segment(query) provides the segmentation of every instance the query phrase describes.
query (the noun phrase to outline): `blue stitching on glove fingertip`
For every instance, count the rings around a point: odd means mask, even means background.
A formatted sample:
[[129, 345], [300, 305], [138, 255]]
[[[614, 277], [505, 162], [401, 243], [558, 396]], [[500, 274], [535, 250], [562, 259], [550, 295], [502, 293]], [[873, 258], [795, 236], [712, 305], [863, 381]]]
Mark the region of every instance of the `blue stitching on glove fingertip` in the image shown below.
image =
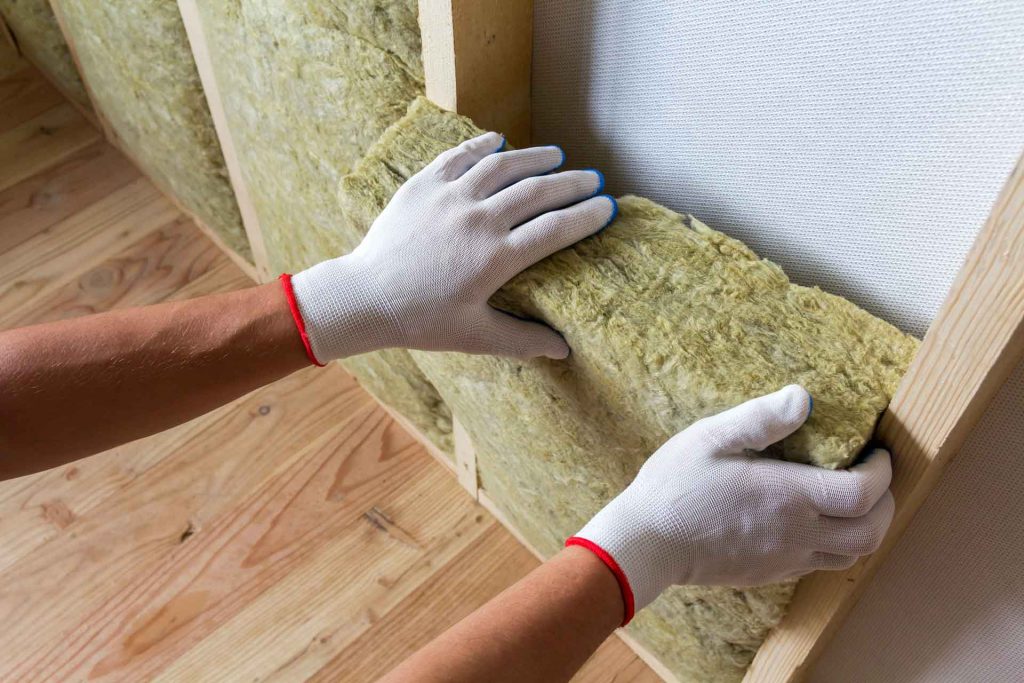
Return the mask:
[[605, 230], [615, 219], [617, 217], [619, 210], [619, 206], [617, 200], [609, 194], [602, 194], [598, 196], [607, 198], [612, 204], [612, 211], [611, 215], [606, 223], [598, 232]]
[[605, 177], [603, 173], [599, 170], [595, 168], [586, 168], [581, 170], [593, 173], [597, 175], [599, 180], [599, 184], [592, 196], [596, 196], [600, 194], [603, 190], [605, 186]]

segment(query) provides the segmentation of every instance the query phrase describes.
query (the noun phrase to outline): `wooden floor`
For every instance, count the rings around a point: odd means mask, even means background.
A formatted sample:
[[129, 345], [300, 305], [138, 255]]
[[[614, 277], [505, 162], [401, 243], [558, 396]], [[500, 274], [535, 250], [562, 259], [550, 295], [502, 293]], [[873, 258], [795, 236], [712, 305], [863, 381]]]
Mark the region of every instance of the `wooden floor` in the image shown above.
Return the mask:
[[[0, 681], [141, 680], [206, 681], [373, 680], [419, 646], [534, 567], [537, 562], [339, 368], [307, 369], [180, 427], [61, 468], [0, 485]], [[251, 283], [30, 67], [5, 57], [0, 67], [0, 328], [231, 290]], [[588, 681], [653, 681], [658, 679], [618, 639], [610, 639], [577, 678]]]

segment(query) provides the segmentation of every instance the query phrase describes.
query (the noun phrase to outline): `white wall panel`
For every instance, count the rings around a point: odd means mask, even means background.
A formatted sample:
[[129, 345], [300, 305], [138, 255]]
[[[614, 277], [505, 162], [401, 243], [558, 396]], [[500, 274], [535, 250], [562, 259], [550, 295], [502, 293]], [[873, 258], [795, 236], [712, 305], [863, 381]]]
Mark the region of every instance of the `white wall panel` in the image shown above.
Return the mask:
[[1024, 145], [1024, 3], [1020, 0], [839, 0], [826, 2], [731, 0], [671, 2], [536, 0], [533, 93], [534, 141], [563, 144], [572, 164], [598, 167], [606, 173], [612, 193], [636, 193], [689, 213], [751, 245], [758, 253], [779, 263], [798, 283], [813, 284], [847, 297], [905, 330], [923, 335], [998, 191]]

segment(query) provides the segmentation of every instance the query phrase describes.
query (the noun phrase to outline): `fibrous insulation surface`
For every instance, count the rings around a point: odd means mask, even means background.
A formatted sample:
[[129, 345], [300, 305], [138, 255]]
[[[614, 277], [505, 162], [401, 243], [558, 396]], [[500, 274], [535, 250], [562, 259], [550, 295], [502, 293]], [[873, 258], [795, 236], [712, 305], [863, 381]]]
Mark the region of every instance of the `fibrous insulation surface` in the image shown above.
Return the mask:
[[[258, 216], [272, 271], [295, 271], [351, 251], [363, 236], [346, 222], [336, 199], [337, 184], [386, 128], [404, 114], [409, 102], [424, 90], [416, 0], [344, 0], [337, 2], [250, 0], [201, 0], [198, 4], [217, 79], [242, 172]], [[372, 394], [403, 414], [442, 450], [451, 453], [451, 415], [439, 395], [405, 350], [391, 350], [345, 359], [344, 364]]]
[[64, 92], [79, 104], [88, 107], [89, 99], [54, 14], [47, 0], [0, 0], [0, 12], [16, 39], [21, 50], [63, 88]]
[[[623, 197], [617, 221], [604, 232], [537, 264], [506, 285], [491, 302], [501, 308], [545, 321], [563, 333], [573, 352], [567, 361], [517, 361], [465, 354], [413, 352], [413, 357], [468, 430], [476, 448], [480, 479], [485, 489], [535, 547], [549, 554], [631, 480], [644, 459], [671, 435], [700, 418], [790, 383], [802, 383], [816, 399], [813, 417], [778, 449], [778, 455], [830, 468], [848, 466], [863, 447], [917, 348], [916, 340], [840, 298], [815, 289], [793, 285], [777, 265], [759, 258], [742, 243], [643, 198]], [[740, 678], [766, 634], [783, 615], [793, 583], [749, 589], [683, 587], [670, 590], [636, 618], [630, 630], [684, 680], [734, 681]], [[402, 183], [447, 147], [480, 132], [471, 123], [419, 99], [341, 183], [340, 200], [354, 226], [364, 231]]]
[[226, 242], [230, 248], [251, 261], [252, 257], [203, 90], [176, 2], [160, 0], [59, 0], [59, 6], [85, 76], [98, 107], [120, 141], [145, 171]]

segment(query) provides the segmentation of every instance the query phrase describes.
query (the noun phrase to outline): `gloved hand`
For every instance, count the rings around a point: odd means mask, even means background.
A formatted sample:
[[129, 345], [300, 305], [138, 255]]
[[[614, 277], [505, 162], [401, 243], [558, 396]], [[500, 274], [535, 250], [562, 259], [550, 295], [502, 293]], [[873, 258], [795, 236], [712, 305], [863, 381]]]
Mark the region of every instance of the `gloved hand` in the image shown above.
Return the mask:
[[[375, 221], [362, 243], [351, 254], [315, 265], [290, 279], [294, 294], [292, 310], [315, 363], [388, 347], [402, 347], [510, 356], [564, 358], [570, 351], [559, 334], [543, 324], [522, 320], [489, 307], [488, 299], [507, 281], [536, 262], [602, 229], [613, 219], [618, 207], [610, 196], [597, 194], [603, 189], [603, 176], [594, 170], [549, 173], [564, 163], [562, 149], [552, 146], [501, 152], [505, 141], [497, 133], [486, 133], [447, 151], [406, 182]], [[288, 292], [288, 276], [281, 276]]]
[[877, 448], [865, 461], [847, 470], [832, 470], [749, 455], [744, 450], [761, 450], [794, 432], [807, 419], [812, 406], [809, 394], [794, 384], [698, 422], [673, 437], [648, 459], [633, 482], [565, 544], [590, 548], [607, 564], [620, 583], [626, 610], [623, 625], [667, 588], [674, 584], [748, 586], [794, 578], [817, 569], [847, 569], [861, 555], [873, 552], [879, 546], [893, 515], [894, 503], [888, 488], [891, 477], [889, 453]]

